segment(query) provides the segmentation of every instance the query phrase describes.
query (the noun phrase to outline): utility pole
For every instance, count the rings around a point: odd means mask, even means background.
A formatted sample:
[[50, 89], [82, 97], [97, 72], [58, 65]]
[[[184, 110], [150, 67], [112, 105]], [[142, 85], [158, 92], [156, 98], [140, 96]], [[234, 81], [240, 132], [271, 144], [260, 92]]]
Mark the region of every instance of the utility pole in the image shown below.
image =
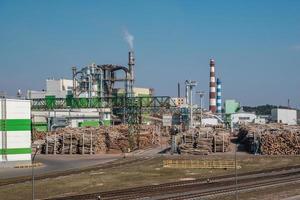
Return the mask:
[[200, 126], [202, 126], [202, 122], [203, 112], [203, 103], [204, 91], [197, 91], [196, 94], [198, 94], [200, 98]]
[[237, 153], [238, 145], [236, 142], [235, 149], [235, 200], [238, 200], [238, 189], [237, 174]]
[[32, 170], [32, 200], [35, 200], [35, 184], [34, 169], [34, 163], [36, 155], [40, 148], [39, 144], [36, 148], [36, 150], [34, 154], [33, 156], [32, 154], [32, 164], [31, 162]]
[[189, 102], [188, 100], [190, 111], [190, 121], [189, 128], [193, 128], [194, 127], [193, 120], [193, 109], [192, 96], [192, 92], [193, 88], [197, 85], [197, 82], [196, 81], [186, 80], [185, 82], [188, 96], [189, 98]]

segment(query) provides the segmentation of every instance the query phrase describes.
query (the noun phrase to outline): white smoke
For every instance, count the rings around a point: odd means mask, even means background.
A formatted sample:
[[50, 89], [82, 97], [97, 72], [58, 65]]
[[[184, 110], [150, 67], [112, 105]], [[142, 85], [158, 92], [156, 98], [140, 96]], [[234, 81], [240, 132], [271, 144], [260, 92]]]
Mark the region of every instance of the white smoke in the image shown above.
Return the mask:
[[127, 29], [124, 29], [124, 38], [127, 43], [128, 43], [130, 50], [133, 50], [133, 44], [134, 36], [129, 33]]

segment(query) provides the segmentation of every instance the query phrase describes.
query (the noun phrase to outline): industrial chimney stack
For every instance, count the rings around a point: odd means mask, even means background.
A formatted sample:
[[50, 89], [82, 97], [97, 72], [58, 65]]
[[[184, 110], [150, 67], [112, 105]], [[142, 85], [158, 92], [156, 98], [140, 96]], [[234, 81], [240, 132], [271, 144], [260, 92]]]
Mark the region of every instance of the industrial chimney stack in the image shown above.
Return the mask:
[[210, 82], [209, 87], [210, 85], [209, 102], [209, 110], [213, 113], [217, 112], [216, 111], [216, 86], [215, 69], [215, 63], [213, 59], [211, 59], [210, 62]]
[[220, 114], [222, 113], [222, 87], [221, 83], [222, 84], [220, 79], [218, 77], [217, 80], [217, 113]]
[[131, 81], [134, 81], [134, 68], [135, 62], [134, 53], [133, 51], [129, 51], [128, 64], [129, 68], [129, 72], [131, 76]]
[[129, 80], [129, 84], [127, 90], [128, 96], [131, 97], [133, 96], [133, 87], [135, 78], [134, 75], [134, 68], [135, 62], [134, 53], [133, 51], [129, 51], [128, 58], [128, 68], [130, 76]]

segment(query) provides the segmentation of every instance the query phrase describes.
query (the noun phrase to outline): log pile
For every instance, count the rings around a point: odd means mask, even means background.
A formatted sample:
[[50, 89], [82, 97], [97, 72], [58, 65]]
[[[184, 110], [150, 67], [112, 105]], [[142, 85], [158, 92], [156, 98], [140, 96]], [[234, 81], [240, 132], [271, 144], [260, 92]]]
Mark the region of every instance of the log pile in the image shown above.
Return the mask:
[[197, 155], [207, 155], [214, 152], [225, 152], [229, 151], [230, 140], [230, 136], [229, 132], [224, 129], [219, 129], [210, 127], [206, 127], [204, 128], [196, 129], [188, 131], [188, 132], [183, 134], [183, 138], [181, 144], [179, 145], [181, 153]]
[[36, 138], [41, 138], [45, 141], [42, 147], [42, 153], [57, 154], [92, 154], [112, 152], [118, 153], [119, 152], [126, 152], [131, 151], [137, 149], [141, 149], [149, 147], [154, 145], [158, 145], [160, 141], [159, 133], [157, 133], [155, 126], [141, 126], [138, 134], [134, 134], [135, 145], [135, 149], [129, 149], [129, 144], [128, 140], [129, 136], [128, 131], [128, 126], [124, 125], [118, 125], [120, 126], [106, 127], [96, 127], [74, 128], [64, 128], [54, 131], [46, 133], [43, 133], [43, 136], [40, 135]]
[[244, 144], [246, 148], [249, 152], [255, 153], [259, 153], [263, 155], [300, 155], [300, 126], [291, 126], [279, 124], [272, 124], [260, 125], [250, 124], [240, 127], [238, 137], [239, 142]]

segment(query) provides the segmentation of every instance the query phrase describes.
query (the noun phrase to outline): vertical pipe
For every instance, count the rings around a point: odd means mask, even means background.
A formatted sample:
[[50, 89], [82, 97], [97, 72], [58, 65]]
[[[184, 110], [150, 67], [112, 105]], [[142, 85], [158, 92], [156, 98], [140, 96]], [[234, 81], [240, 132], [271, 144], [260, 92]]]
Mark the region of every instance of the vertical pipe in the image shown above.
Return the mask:
[[189, 102], [190, 104], [190, 128], [191, 128], [195, 127], [193, 125], [193, 111], [192, 96], [192, 86], [190, 86], [189, 94], [190, 98]]
[[202, 128], [202, 117], [203, 119], [202, 115], [203, 115], [202, 111], [203, 107], [202, 102], [203, 95], [200, 94], [200, 125]]
[[209, 87], [210, 85], [209, 102], [209, 110], [213, 113], [217, 112], [216, 111], [216, 90], [215, 73], [215, 62], [212, 58], [210, 61], [210, 82]]
[[63, 131], [62, 140], [63, 140], [62, 143], [62, 154], [64, 154], [65, 150], [65, 143], [64, 139], [65, 139], [64, 133]]
[[92, 155], [92, 148], [93, 144], [92, 131], [90, 131], [90, 155]]
[[89, 103], [89, 108], [91, 108], [91, 104], [92, 92], [92, 83], [93, 79], [92, 81], [92, 77], [91, 73], [88, 77], [89, 81], [88, 86], [88, 97], [89, 101], [88, 99]]
[[181, 94], [180, 96], [180, 83], [178, 82], [177, 88], [178, 92], [177, 90], [178, 94], [178, 98], [180, 98]]
[[72, 66], [72, 71], [73, 85], [73, 95], [75, 98], [77, 94], [76, 93], [76, 78], [75, 80], [76, 72], [77, 70], [75, 66], [73, 68]]
[[99, 69], [100, 71], [100, 84], [99, 82], [100, 86], [99, 85], [100, 88], [100, 96], [102, 99], [103, 95], [103, 72], [101, 68]]
[[35, 198], [35, 187], [34, 189], [35, 185], [34, 170], [34, 157], [32, 154], [32, 159], [31, 157], [32, 161], [31, 166], [32, 164], [31, 168], [32, 166], [32, 200], [36, 199]]
[[48, 122], [48, 130], [46, 133], [46, 151], [45, 152], [47, 156], [48, 153], [48, 147], [49, 149], [48, 140], [48, 135], [49, 133], [48, 132], [51, 131], [51, 124], [50, 111], [48, 113], [47, 124]]
[[188, 104], [189, 104], [189, 91], [188, 80], [185, 81], [186, 86], [185, 91], [185, 103]]
[[220, 114], [221, 114], [222, 110], [222, 99], [221, 88], [222, 90], [221, 85], [221, 81], [218, 77], [217, 80], [217, 113]]
[[55, 156], [56, 152], [56, 146], [57, 148], [56, 141], [56, 131], [54, 131], [54, 151], [53, 153]]
[[70, 147], [69, 154], [72, 154], [72, 142], [73, 144], [72, 138], [73, 140], [72, 135], [72, 130], [71, 132], [71, 136], [70, 143]]
[[85, 136], [85, 132], [84, 131], [82, 137], [83, 135], [82, 139], [82, 154], [84, 154], [85, 145], [84, 144], [85, 137], [83, 136]]
[[237, 184], [238, 186], [237, 173], [237, 153], [238, 145], [236, 142], [235, 149], [235, 199], [238, 200], [238, 187]]

